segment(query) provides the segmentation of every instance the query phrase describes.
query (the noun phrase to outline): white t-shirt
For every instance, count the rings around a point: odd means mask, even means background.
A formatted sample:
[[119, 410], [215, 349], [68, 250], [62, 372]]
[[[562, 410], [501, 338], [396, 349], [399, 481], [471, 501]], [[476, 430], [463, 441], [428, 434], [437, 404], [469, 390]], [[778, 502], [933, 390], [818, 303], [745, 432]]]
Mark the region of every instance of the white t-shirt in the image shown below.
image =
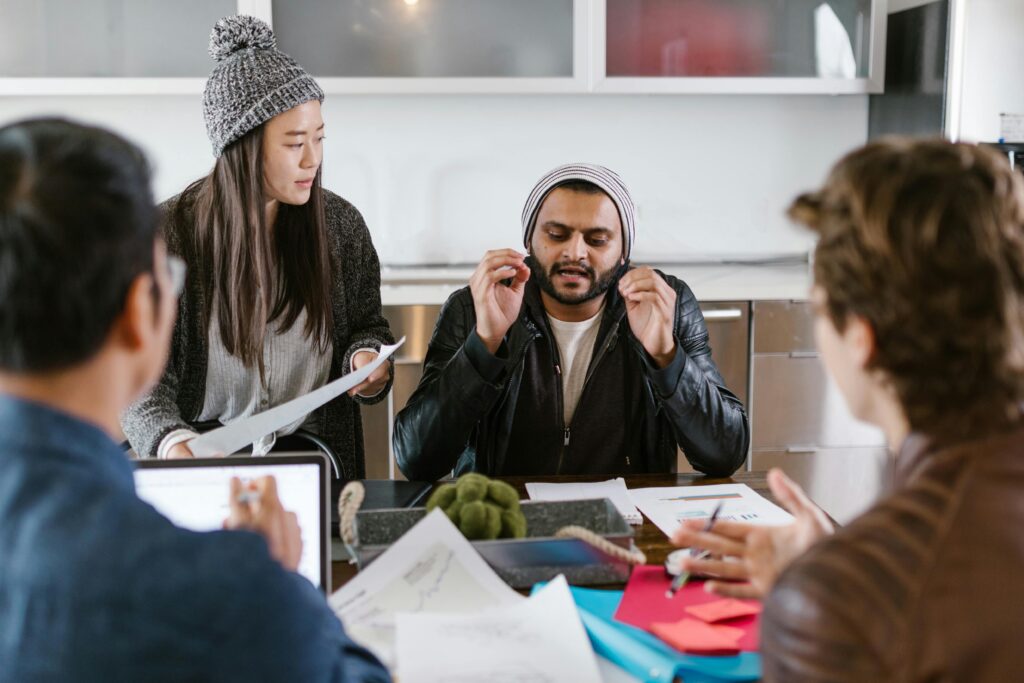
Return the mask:
[[580, 398], [598, 334], [603, 307], [594, 317], [580, 322], [568, 322], [557, 320], [549, 315], [548, 319], [558, 347], [561, 360], [564, 424], [568, 425], [571, 421]]

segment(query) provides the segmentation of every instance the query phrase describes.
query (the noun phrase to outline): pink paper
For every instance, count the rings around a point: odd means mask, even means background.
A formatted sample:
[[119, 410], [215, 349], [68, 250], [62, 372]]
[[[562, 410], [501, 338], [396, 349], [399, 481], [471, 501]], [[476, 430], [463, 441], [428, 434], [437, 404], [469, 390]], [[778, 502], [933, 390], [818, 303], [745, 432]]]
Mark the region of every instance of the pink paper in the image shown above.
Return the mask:
[[741, 629], [710, 624], [690, 618], [686, 618], [674, 623], [652, 623], [650, 630], [656, 635], [670, 645], [681, 651], [702, 654], [733, 655], [739, 651], [738, 640], [744, 635]]
[[759, 603], [752, 601], [743, 601], [731, 598], [726, 598], [707, 603], [689, 606], [685, 608], [686, 612], [707, 623], [715, 623], [760, 614], [762, 608]]
[[[635, 566], [628, 582], [621, 602], [614, 616], [616, 620], [647, 630], [655, 623], [674, 623], [690, 616], [686, 608], [721, 601], [721, 597], [706, 593], [703, 589], [703, 581], [691, 581], [678, 592], [674, 598], [666, 598], [665, 594], [669, 587], [671, 579], [662, 566]], [[743, 651], [758, 651], [759, 614], [737, 618], [728, 625], [744, 631], [738, 642], [738, 648]]]

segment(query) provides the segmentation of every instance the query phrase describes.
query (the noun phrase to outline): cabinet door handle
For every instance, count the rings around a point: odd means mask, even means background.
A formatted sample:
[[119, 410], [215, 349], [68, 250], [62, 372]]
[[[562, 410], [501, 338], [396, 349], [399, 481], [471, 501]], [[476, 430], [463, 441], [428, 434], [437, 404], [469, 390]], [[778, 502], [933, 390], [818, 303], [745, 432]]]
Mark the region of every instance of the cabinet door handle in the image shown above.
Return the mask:
[[807, 445], [799, 445], [795, 446], [791, 446], [786, 448], [786, 454], [811, 454], [816, 452], [817, 448], [813, 446]]
[[739, 320], [742, 316], [742, 311], [739, 309], [734, 308], [730, 309], [701, 310], [705, 320], [721, 321], [734, 320]]
[[794, 351], [789, 353], [790, 358], [798, 359], [803, 358], [817, 358], [820, 354], [816, 351]]

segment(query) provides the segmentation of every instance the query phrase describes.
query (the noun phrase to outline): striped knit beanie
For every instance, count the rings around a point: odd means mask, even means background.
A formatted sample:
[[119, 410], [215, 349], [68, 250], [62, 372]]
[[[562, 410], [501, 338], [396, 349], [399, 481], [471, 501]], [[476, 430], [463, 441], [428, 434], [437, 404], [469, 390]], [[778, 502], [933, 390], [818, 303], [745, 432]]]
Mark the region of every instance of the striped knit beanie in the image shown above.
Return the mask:
[[574, 163], [560, 166], [547, 173], [536, 185], [528, 197], [522, 213], [522, 223], [525, 247], [529, 251], [538, 212], [544, 200], [551, 191], [566, 182], [580, 180], [592, 183], [605, 192], [617, 207], [622, 226], [623, 238], [623, 258], [628, 261], [635, 236], [635, 230], [637, 219], [635, 206], [629, 191], [620, 177], [614, 172], [600, 165], [583, 163]]
[[295, 60], [277, 49], [274, 34], [266, 23], [252, 16], [236, 15], [223, 18], [214, 26], [210, 36], [209, 53], [217, 62], [205, 86], [203, 97], [204, 119], [215, 157], [219, 157], [228, 145], [275, 116], [310, 100], [324, 101], [324, 93], [316, 82]]

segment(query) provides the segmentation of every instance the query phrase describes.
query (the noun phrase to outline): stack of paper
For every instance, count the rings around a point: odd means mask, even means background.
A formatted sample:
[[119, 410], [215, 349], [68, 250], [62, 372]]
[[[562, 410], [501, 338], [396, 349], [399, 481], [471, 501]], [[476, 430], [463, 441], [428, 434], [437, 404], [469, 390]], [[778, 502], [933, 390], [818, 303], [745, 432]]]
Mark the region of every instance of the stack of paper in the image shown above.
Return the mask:
[[391, 669], [395, 669], [395, 616], [400, 613], [469, 613], [493, 607], [515, 606], [525, 599], [502, 581], [440, 509], [435, 509], [383, 553], [368, 567], [330, 597], [329, 602], [352, 638], [372, 651]]
[[783, 525], [794, 521], [790, 514], [743, 484], [713, 485], [632, 489], [628, 492], [632, 500], [643, 513], [669, 537], [674, 533], [683, 520], [708, 518], [720, 501], [724, 505], [717, 519], [729, 520], [761, 525]]
[[[513, 606], [486, 610], [475, 614], [448, 615], [440, 614], [399, 614], [397, 621], [398, 680], [402, 683], [431, 683], [493, 681], [571, 681], [583, 683], [602, 683], [596, 660], [564, 577], [560, 576], [538, 591], [530, 599]], [[451, 656], [439, 658], [437, 653], [447, 653]]]
[[597, 663], [564, 577], [560, 576], [528, 600], [508, 587], [490, 567], [440, 509], [433, 510], [356, 577], [330, 597], [329, 602], [352, 638], [372, 651], [404, 683], [429, 683], [435, 681], [576, 681], [600, 683]]
[[619, 512], [629, 524], [636, 525], [642, 524], [642, 517], [631, 499], [623, 478], [618, 478], [596, 483], [526, 483], [526, 490], [532, 500], [555, 501], [594, 499], [608, 498]]

